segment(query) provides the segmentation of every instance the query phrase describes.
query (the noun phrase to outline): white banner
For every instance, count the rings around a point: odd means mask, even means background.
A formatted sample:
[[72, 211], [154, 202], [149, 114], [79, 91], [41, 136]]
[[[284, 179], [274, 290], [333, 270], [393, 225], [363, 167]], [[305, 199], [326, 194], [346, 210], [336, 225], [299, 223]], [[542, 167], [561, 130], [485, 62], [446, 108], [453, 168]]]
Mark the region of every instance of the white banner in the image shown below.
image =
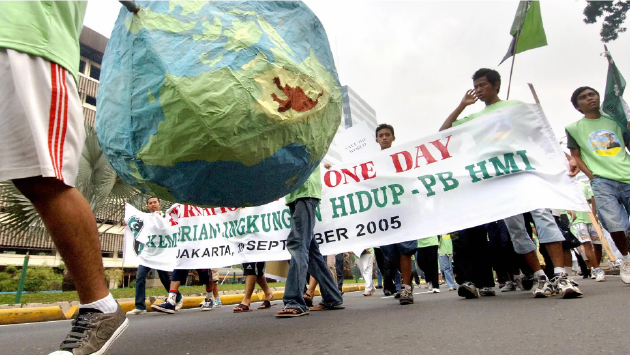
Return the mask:
[[[539, 105], [523, 104], [500, 109], [466, 124], [381, 151], [367, 159], [322, 170], [322, 199], [317, 212], [316, 239], [324, 256], [353, 250], [356, 254], [366, 248], [443, 234], [487, 223], [539, 208], [552, 208], [589, 211], [580, 188], [568, 175], [566, 159]], [[280, 200], [263, 206], [248, 208], [201, 208], [175, 204], [167, 213], [167, 219], [157, 223], [157, 217], [142, 213], [129, 206], [125, 212], [129, 227], [140, 226], [133, 231], [126, 227], [129, 241], [136, 240], [146, 245], [140, 254], [141, 264], [165, 270], [176, 268], [210, 268], [248, 262], [290, 259], [285, 243], [291, 224], [289, 209]], [[171, 227], [164, 225], [169, 218], [179, 225]]]

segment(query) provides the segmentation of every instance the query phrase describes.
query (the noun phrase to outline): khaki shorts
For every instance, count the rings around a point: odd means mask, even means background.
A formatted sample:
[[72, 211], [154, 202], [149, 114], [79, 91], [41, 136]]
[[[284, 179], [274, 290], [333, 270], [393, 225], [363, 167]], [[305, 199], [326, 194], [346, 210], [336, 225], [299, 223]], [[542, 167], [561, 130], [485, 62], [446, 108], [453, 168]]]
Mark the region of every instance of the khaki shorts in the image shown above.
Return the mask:
[[79, 162], [85, 139], [85, 129], [81, 103], [73, 76], [62, 67], [45, 59], [9, 49], [0, 48], [0, 180], [11, 180], [39, 176], [56, 178], [71, 186], [75, 185]]
[[212, 281], [217, 282], [219, 281], [219, 269], [211, 269], [212, 273]]

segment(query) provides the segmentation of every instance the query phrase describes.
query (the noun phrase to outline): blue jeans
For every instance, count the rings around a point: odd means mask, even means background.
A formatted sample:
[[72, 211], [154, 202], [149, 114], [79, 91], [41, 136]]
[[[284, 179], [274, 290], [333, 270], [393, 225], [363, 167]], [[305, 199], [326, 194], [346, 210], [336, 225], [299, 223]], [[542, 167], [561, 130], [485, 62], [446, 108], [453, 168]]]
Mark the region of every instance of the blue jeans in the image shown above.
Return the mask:
[[[146, 310], [146, 305], [145, 301], [146, 293], [146, 278], [151, 268], [139, 264], [137, 271], [135, 289], [135, 309]], [[168, 272], [159, 270], [157, 270], [160, 280], [167, 292], [169, 292], [170, 286], [170, 278]], [[178, 292], [176, 301], [179, 302], [183, 296]]]
[[458, 288], [454, 280], [454, 277], [452, 263], [452, 257], [448, 255], [439, 255], [438, 257], [440, 265], [440, 269], [443, 277], [450, 289], [451, 288]]
[[376, 269], [377, 275], [377, 287], [382, 287], [383, 285], [383, 277], [377, 265]]
[[628, 184], [600, 177], [596, 177], [591, 181], [591, 185], [596, 202], [597, 212], [598, 216], [606, 230], [611, 233], [623, 231], [624, 232], [630, 229], [630, 224], [628, 218], [628, 214], [630, 210], [630, 184]]
[[343, 300], [324, 259], [319, 250], [318, 244], [314, 237], [315, 213], [319, 200], [312, 198], [300, 198], [288, 205], [291, 214], [292, 222], [291, 231], [287, 239], [287, 248], [291, 256], [283, 300], [285, 308], [298, 309], [304, 311], [308, 310], [303, 297], [304, 282], [307, 272], [319, 282], [322, 299], [321, 304], [327, 306], [341, 305]]

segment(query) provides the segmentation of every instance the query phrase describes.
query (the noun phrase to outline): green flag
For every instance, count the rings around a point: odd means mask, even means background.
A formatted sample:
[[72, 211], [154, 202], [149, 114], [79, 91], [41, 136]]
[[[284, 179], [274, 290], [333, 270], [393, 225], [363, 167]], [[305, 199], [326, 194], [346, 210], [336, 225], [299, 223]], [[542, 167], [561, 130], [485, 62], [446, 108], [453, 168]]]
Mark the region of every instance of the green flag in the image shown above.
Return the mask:
[[614, 119], [621, 128], [624, 133], [624, 141], [628, 142], [626, 135], [630, 135], [627, 128], [628, 120], [630, 116], [630, 110], [627, 105], [622, 96], [624, 92], [626, 84], [625, 80], [617, 68], [615, 63], [610, 53], [604, 44], [605, 50], [603, 54], [607, 58], [609, 63], [606, 86], [604, 100], [602, 106], [604, 113]]
[[539, 47], [546, 46], [547, 42], [542, 20], [540, 5], [540, 1], [520, 1], [510, 32], [513, 38], [507, 53], [499, 65], [507, 59], [515, 54]]

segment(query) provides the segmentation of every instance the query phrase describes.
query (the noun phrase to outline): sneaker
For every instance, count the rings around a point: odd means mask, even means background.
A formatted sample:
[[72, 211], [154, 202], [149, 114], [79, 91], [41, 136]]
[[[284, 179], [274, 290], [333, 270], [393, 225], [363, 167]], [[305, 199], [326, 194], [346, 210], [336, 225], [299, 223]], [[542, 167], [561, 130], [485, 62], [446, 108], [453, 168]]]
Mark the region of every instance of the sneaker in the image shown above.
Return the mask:
[[167, 301], [165, 301], [161, 304], [157, 305], [154, 304], [150, 307], [156, 311], [170, 314], [174, 314], [176, 310], [175, 308], [175, 304], [173, 304]]
[[72, 327], [70, 332], [60, 346], [59, 350], [48, 355], [98, 355], [105, 354], [114, 342], [124, 331], [127, 327], [129, 321], [119, 304], [115, 313], [103, 313], [95, 309], [87, 308], [80, 308], [76, 317], [72, 322]]
[[622, 282], [626, 284], [630, 284], [630, 261], [623, 261], [622, 259], [620, 267], [620, 274]]
[[437, 288], [433, 288], [431, 291], [431, 293], [440, 293], [440, 290]]
[[597, 268], [596, 270], [595, 268], [596, 274], [596, 282], [602, 282], [606, 281], [605, 273], [604, 272], [601, 268]]
[[222, 307], [222, 303], [220, 297], [215, 297], [214, 300], [214, 306], [215, 308], [219, 308]]
[[552, 281], [554, 283], [557, 290], [560, 296], [564, 299], [575, 298], [579, 297], [583, 295], [581, 291], [575, 286], [570, 282], [569, 278], [566, 273], [565, 274], [561, 274], [554, 277]]
[[214, 307], [214, 302], [212, 299], [208, 298], [206, 298], [200, 305], [201, 312], [202, 311], [211, 311]]
[[523, 281], [524, 277], [521, 273], [521, 275], [518, 275], [514, 276], [514, 280], [513, 283], [515, 287], [522, 291], [525, 291], [525, 289], [523, 285]]
[[571, 276], [567, 276], [568, 281], [573, 285], [573, 286], [578, 287], [579, 285]]
[[555, 295], [555, 290], [553, 285], [548, 279], [545, 275], [544, 277], [539, 278], [536, 289], [534, 290], [533, 294], [535, 298], [541, 298], [550, 297], [554, 295]]
[[589, 278], [593, 279], [596, 279], [597, 276], [595, 268], [591, 268], [591, 277]]
[[126, 315], [138, 315], [147, 313], [147, 311], [145, 310], [138, 309], [134, 309], [126, 313]]
[[533, 288], [536, 281], [535, 277], [532, 275], [530, 276], [523, 276], [522, 281], [522, 286], [524, 291], [529, 291]]
[[400, 299], [401, 295], [402, 290], [401, 292], [397, 292], [394, 294], [394, 298], [396, 299]]
[[392, 292], [390, 290], [386, 289], [384, 289], [383, 293], [385, 297], [393, 295], [392, 294]]
[[180, 301], [177, 302], [175, 306], [175, 311], [179, 311], [183, 306], [183, 298], [184, 300], [183, 296], [180, 300]]
[[507, 281], [504, 287], [500, 288], [500, 292], [505, 292], [516, 291], [516, 287], [514, 282], [510, 281]]
[[479, 292], [480, 295], [483, 296], [495, 296], [496, 294], [493, 288], [489, 287], [483, 287]]
[[458, 294], [460, 297], [464, 297], [467, 299], [472, 299], [477, 298], [479, 297], [479, 293], [476, 288], [474, 284], [470, 282], [466, 282], [459, 286], [458, 290]]
[[399, 300], [400, 305], [402, 305], [413, 304], [414, 302], [411, 286], [407, 285], [402, 285], [402, 288], [400, 293], [398, 294], [400, 295]]

